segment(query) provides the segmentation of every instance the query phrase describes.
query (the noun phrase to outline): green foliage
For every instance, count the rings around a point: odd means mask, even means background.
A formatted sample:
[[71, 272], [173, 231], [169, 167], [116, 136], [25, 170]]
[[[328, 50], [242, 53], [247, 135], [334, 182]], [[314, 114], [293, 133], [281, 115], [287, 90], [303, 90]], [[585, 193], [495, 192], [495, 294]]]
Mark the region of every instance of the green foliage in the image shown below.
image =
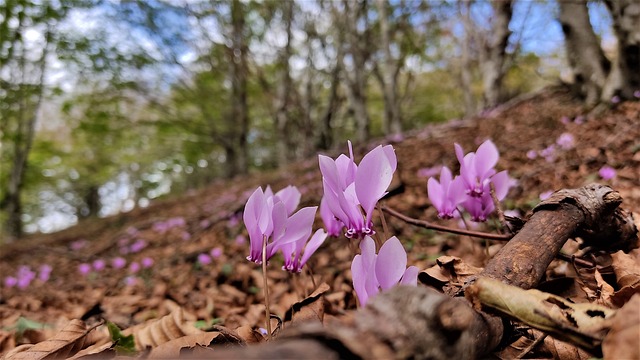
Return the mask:
[[124, 336], [118, 326], [111, 322], [106, 323], [111, 339], [115, 345], [115, 349], [118, 355], [131, 355], [136, 353], [134, 337], [133, 333], [132, 335]]

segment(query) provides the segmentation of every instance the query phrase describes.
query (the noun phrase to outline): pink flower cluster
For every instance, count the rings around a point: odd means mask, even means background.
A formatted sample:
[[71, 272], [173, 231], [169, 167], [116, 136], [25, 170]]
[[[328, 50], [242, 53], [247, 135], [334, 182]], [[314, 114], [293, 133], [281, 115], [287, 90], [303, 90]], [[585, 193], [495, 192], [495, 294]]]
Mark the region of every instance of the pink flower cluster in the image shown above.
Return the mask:
[[28, 266], [24, 265], [19, 267], [14, 276], [6, 276], [4, 279], [4, 287], [9, 288], [16, 287], [22, 290], [27, 288], [37, 277], [40, 281], [45, 282], [49, 280], [52, 269], [51, 265], [44, 264], [40, 266], [38, 273], [34, 271]]
[[153, 230], [162, 234], [163, 234], [174, 228], [182, 227], [186, 226], [186, 220], [182, 217], [173, 217], [175, 218], [170, 218], [166, 220], [162, 221], [155, 222], [152, 227]]
[[497, 200], [502, 200], [506, 195], [510, 186], [510, 179], [506, 171], [497, 172], [494, 168], [499, 158], [497, 147], [489, 140], [481, 144], [476, 152], [471, 152], [465, 155], [461, 146], [457, 144], [454, 145], [457, 158], [460, 164], [460, 175], [454, 178], [450, 170], [446, 167], [441, 168], [440, 181], [430, 177], [427, 184], [429, 199], [437, 210], [439, 218], [448, 219], [453, 218], [456, 211], [460, 211], [457, 207], [462, 206], [471, 216], [472, 221], [481, 222], [486, 221], [488, 215], [494, 211], [495, 207], [490, 192], [491, 183], [495, 186]]

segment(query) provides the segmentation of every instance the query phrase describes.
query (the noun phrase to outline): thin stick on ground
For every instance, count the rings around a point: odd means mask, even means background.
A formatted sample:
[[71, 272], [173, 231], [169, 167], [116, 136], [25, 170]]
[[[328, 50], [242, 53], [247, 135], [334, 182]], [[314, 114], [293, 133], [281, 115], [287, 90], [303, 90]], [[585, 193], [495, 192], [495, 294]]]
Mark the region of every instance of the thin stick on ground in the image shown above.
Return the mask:
[[448, 227], [409, 217], [394, 210], [384, 205], [381, 209], [391, 215], [410, 224], [428, 229], [445, 232], [461, 235], [465, 235], [473, 237], [494, 240], [507, 241], [513, 237], [512, 235], [504, 234], [494, 234], [475, 231], [461, 229]]
[[[492, 198], [497, 215], [502, 227], [506, 232], [511, 233], [511, 231], [509, 227], [505, 218], [504, 213], [501, 207], [500, 208], [500, 203], [497, 197], [494, 183], [492, 181], [490, 184], [490, 194]], [[500, 229], [497, 231], [501, 233]]]
[[523, 358], [537, 346], [544, 341], [547, 336], [547, 334], [543, 334], [532, 342], [532, 343], [513, 359], [521, 359]]
[[268, 288], [267, 267], [266, 251], [267, 243], [267, 236], [263, 236], [262, 257], [262, 265], [264, 284], [265, 311], [266, 317], [266, 327], [268, 335], [268, 339], [271, 340], [272, 336], [270, 320], [270, 315], [269, 296]]

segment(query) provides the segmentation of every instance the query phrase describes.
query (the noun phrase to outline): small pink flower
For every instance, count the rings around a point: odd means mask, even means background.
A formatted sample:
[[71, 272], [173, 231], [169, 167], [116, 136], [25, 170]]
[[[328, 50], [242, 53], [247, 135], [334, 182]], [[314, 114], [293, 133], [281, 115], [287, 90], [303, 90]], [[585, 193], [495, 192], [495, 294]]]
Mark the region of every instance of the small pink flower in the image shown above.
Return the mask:
[[4, 286], [8, 288], [11, 288], [17, 285], [18, 283], [18, 279], [12, 276], [6, 276], [4, 280]]
[[570, 119], [566, 116], [562, 116], [560, 120], [561, 122], [561, 123], [566, 125], [570, 123]]
[[91, 265], [87, 263], [83, 263], [78, 266], [78, 270], [81, 274], [85, 276], [89, 274], [91, 271]]
[[535, 159], [538, 155], [537, 151], [535, 150], [529, 150], [526, 154], [527, 158], [530, 159]]
[[121, 269], [125, 267], [126, 265], [126, 261], [124, 258], [120, 257], [113, 258], [111, 263], [113, 268], [116, 269]]
[[76, 251], [80, 250], [86, 247], [88, 244], [87, 240], [86, 240], [83, 239], [72, 242], [70, 245], [71, 250]]
[[191, 238], [191, 234], [185, 231], [184, 230], [181, 234], [181, 237], [183, 241], [189, 241]]
[[138, 282], [138, 278], [135, 276], [127, 276], [124, 281], [127, 286], [133, 286], [137, 284]]
[[600, 169], [598, 173], [600, 177], [604, 180], [609, 180], [615, 178], [617, 174], [616, 170], [610, 166], [606, 165]]
[[199, 263], [203, 265], [207, 265], [211, 263], [212, 261], [211, 257], [207, 254], [206, 253], [202, 253], [200, 254], [199, 254], [197, 259]]
[[620, 97], [616, 95], [611, 98], [611, 103], [613, 104], [617, 104], [621, 102], [621, 98]]
[[222, 248], [218, 247], [214, 248], [210, 251], [210, 253], [211, 257], [215, 258], [219, 258], [222, 254], [223, 252]]
[[633, 94], [634, 97], [639, 98], [640, 98], [640, 90], [635, 90]]
[[140, 269], [141, 267], [139, 263], [137, 262], [132, 262], [129, 267], [129, 271], [132, 273], [137, 273]]
[[235, 239], [235, 244], [239, 246], [242, 246], [246, 244], [246, 237], [242, 235], [237, 235]]
[[93, 262], [93, 269], [98, 272], [103, 270], [106, 266], [106, 262], [102, 259], [98, 259]]
[[207, 219], [205, 219], [199, 222], [201, 223], [199, 224], [202, 229], [208, 228], [211, 224], [211, 221]]
[[571, 133], [565, 132], [560, 135], [556, 141], [556, 143], [561, 149], [565, 150], [569, 150], [573, 148], [575, 144], [575, 139], [573, 135]]
[[41, 266], [40, 269], [38, 277], [42, 282], [47, 282], [49, 279], [52, 268], [50, 265], [46, 264], [45, 264]]
[[577, 116], [574, 120], [574, 123], [579, 125], [584, 123], [585, 121], [585, 117], [582, 115]]
[[146, 247], [147, 245], [146, 241], [142, 239], [137, 239], [129, 248], [130, 252], [132, 253], [136, 253], [140, 251]]
[[153, 259], [149, 257], [146, 257], [142, 259], [141, 262], [143, 268], [149, 268], [154, 265], [154, 261]]

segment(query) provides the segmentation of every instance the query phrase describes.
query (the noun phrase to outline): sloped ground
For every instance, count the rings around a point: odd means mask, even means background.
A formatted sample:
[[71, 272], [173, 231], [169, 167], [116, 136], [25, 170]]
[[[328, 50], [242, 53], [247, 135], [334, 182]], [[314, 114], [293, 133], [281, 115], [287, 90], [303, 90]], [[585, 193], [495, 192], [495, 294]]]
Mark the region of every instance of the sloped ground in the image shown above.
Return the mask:
[[[316, 159], [312, 158], [292, 165], [280, 171], [213, 183], [208, 188], [107, 219], [92, 220], [56, 234], [34, 236], [18, 243], [0, 247], [0, 273], [3, 277], [17, 274], [20, 268], [27, 265], [36, 277], [26, 288], [0, 286], [0, 354], [21, 343], [36, 343], [50, 336], [70, 320], [82, 318], [91, 323], [102, 317], [124, 329], [167, 314], [179, 307], [208, 324], [217, 323], [233, 329], [243, 325], [264, 327], [262, 280], [260, 268], [245, 259], [249, 248], [241, 218], [241, 211], [248, 196], [257, 186], [270, 184], [275, 191], [289, 184], [298, 186], [303, 194], [301, 206], [318, 205], [321, 195], [321, 179]], [[503, 203], [504, 209], [517, 209], [524, 216], [539, 200], [540, 194], [552, 190], [578, 187], [596, 181], [610, 185], [623, 196], [623, 209], [640, 213], [640, 102], [621, 103], [595, 118], [584, 121], [581, 106], [562, 89], [553, 89], [495, 110], [474, 119], [431, 125], [396, 138], [356, 147], [356, 159], [378, 143], [392, 143], [396, 149], [399, 165], [391, 196], [383, 203], [409, 216], [439, 222], [426, 194], [426, 181], [435, 166], [443, 165], [458, 169], [452, 143], [459, 142], [466, 151], [474, 151], [483, 140], [492, 139], [500, 151], [499, 169], [506, 169], [517, 182]], [[280, 316], [294, 303], [313, 291], [315, 283], [329, 283], [327, 315], [338, 316], [356, 307], [349, 270], [356, 246], [344, 238], [327, 240], [311, 261], [314, 279], [307, 272], [294, 276], [280, 270], [281, 260], [272, 260], [269, 271], [271, 311]], [[471, 265], [482, 266], [486, 260], [484, 241], [420, 229], [386, 216], [389, 235], [397, 235], [408, 249], [409, 263], [424, 269], [431, 267], [438, 255], [457, 255]], [[617, 176], [609, 181], [601, 180], [597, 172], [606, 164], [617, 170]], [[43, 330], [25, 330], [20, 317], [52, 326]], [[52, 268], [47, 282], [37, 279], [39, 269], [46, 264]], [[555, 143], [563, 133], [570, 133], [574, 139], [562, 148]], [[545, 158], [538, 153], [554, 143], [557, 149]], [[92, 265], [83, 275], [80, 264]], [[564, 277], [572, 274], [555, 271]], [[455, 221], [441, 223], [456, 226]]]

